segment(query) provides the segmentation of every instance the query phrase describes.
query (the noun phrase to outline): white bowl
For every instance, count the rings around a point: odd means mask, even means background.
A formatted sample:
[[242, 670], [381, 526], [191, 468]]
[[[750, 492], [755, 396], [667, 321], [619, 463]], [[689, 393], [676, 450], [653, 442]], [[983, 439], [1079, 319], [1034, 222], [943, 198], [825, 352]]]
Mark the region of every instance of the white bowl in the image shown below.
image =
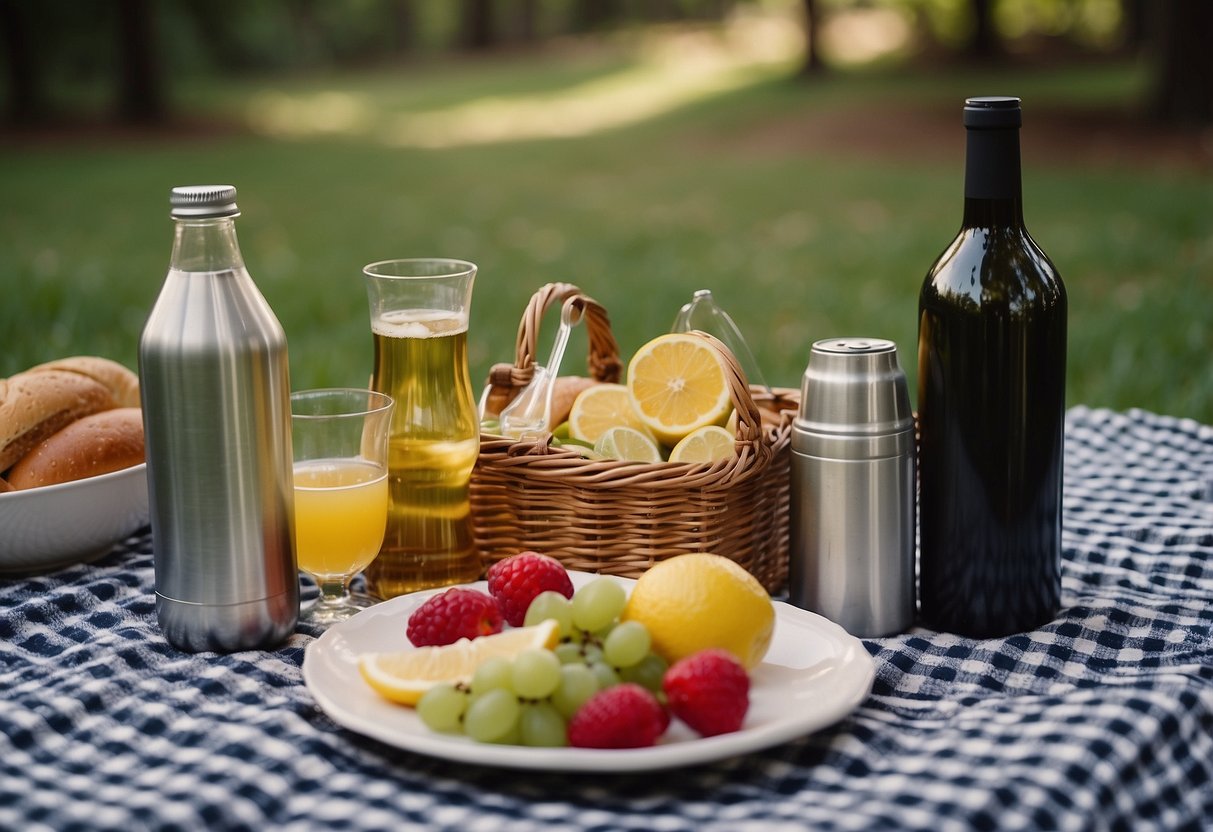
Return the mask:
[[149, 521], [146, 463], [124, 469], [76, 481], [25, 490], [0, 493], [0, 574], [41, 572], [98, 558]]

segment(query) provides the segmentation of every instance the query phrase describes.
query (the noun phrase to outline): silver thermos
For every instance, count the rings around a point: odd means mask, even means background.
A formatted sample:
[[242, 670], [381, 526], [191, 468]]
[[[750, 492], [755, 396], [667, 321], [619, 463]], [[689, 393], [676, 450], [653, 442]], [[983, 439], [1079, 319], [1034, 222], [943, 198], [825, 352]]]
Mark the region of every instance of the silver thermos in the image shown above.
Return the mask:
[[857, 637], [878, 637], [902, 632], [912, 625], [915, 613], [915, 433], [906, 380], [898, 363], [895, 343], [884, 339], [835, 338], [814, 342], [802, 383], [800, 411], [793, 424], [791, 466], [789, 596], [793, 604], [825, 616]]
[[157, 617], [162, 631], [170, 643], [183, 650], [228, 652], [274, 646], [294, 630], [299, 610], [299, 587], [293, 537], [293, 487], [287, 347], [284, 330], [245, 269], [235, 231], [236, 189], [229, 186], [174, 187], [170, 199], [176, 230], [169, 271], [143, 331], [138, 351], [153, 538]]

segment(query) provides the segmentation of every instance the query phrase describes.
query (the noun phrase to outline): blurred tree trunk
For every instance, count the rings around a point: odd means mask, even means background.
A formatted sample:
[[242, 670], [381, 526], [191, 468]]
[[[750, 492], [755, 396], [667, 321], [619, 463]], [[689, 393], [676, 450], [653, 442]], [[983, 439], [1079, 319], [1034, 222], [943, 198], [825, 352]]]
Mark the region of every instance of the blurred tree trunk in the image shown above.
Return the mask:
[[184, 9], [196, 28], [201, 43], [221, 72], [230, 72], [251, 68], [256, 63], [235, 37], [228, 14], [224, 6], [209, 0], [187, 0], [184, 5]]
[[8, 91], [8, 106], [7, 119], [13, 123], [29, 123], [37, 121], [46, 116], [46, 105], [40, 69], [31, 39], [32, 31], [22, 3], [17, 0], [0, 0], [0, 23]]
[[533, 44], [539, 39], [538, 24], [538, 0], [519, 0], [517, 20], [517, 37], [520, 42], [526, 44]]
[[1200, 125], [1213, 124], [1213, 52], [1208, 41], [1213, 29], [1213, 3], [1208, 0], [1163, 0], [1152, 5], [1155, 15], [1153, 51], [1154, 78], [1148, 107], [1152, 115], [1162, 121], [1175, 124]]
[[150, 0], [117, 0], [118, 21], [119, 61], [118, 114], [123, 121], [146, 123], [163, 120], [167, 113], [167, 108], [161, 72], [155, 49], [154, 8]]
[[412, 0], [392, 0], [389, 10], [392, 39], [392, 49], [396, 54], [401, 55], [407, 54], [413, 51], [416, 45], [416, 12]]
[[472, 51], [482, 51], [492, 48], [497, 42], [492, 0], [462, 0], [462, 47]]
[[581, 33], [597, 31], [608, 27], [617, 19], [620, 11], [616, 0], [579, 0], [575, 3], [572, 23], [574, 31]]
[[1001, 44], [993, 16], [994, 0], [970, 0], [970, 6], [973, 19], [973, 30], [969, 45], [969, 54], [973, 59], [984, 62], [998, 60], [1002, 55]]
[[1124, 21], [1124, 49], [1130, 54], [1137, 55], [1148, 45], [1150, 34], [1149, 28], [1150, 6], [1150, 0], [1122, 0], [1122, 13]]
[[812, 76], [820, 74], [826, 69], [820, 53], [820, 41], [821, 19], [816, 0], [803, 0], [803, 10], [805, 31], [806, 55], [801, 67], [801, 74], [805, 76]]

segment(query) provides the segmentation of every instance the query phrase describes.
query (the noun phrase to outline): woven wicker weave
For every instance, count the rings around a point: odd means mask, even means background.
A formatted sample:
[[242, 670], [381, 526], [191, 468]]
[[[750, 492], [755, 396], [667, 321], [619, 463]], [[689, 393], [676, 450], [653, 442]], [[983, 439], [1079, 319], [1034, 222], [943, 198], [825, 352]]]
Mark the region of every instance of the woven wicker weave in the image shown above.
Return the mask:
[[[647, 463], [584, 459], [578, 452], [551, 445], [551, 437], [517, 440], [484, 433], [471, 484], [472, 519], [476, 543], [486, 565], [528, 548], [557, 557], [567, 568], [636, 578], [660, 560], [688, 552], [712, 552], [731, 558], [755, 575], [770, 592], [782, 590], [787, 578], [790, 416], [797, 408], [798, 390], [749, 388], [742, 371], [727, 347], [707, 334], [697, 333], [721, 353], [727, 370], [731, 397], [738, 416], [736, 456], [713, 464]], [[600, 381], [618, 381], [622, 365], [606, 311], [572, 284], [547, 284], [533, 296], [520, 325], [515, 365], [498, 365], [491, 373], [486, 398], [492, 413], [519, 392], [532, 378], [539, 326], [545, 310], [573, 298], [582, 308], [589, 335], [589, 375]]]

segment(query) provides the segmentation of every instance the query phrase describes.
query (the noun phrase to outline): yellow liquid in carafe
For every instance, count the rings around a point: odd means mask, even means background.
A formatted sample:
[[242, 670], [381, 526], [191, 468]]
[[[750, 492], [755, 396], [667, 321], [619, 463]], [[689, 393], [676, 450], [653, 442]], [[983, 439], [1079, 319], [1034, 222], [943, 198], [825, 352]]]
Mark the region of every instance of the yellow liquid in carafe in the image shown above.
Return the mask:
[[393, 397], [396, 403], [392, 422], [388, 468], [389, 506], [387, 526], [380, 554], [366, 571], [369, 590], [384, 599], [421, 589], [477, 580], [482, 569], [472, 536], [468, 484], [479, 450], [479, 425], [468, 372], [466, 353], [467, 334], [466, 319], [440, 310], [406, 310], [393, 312], [375, 320], [372, 326], [375, 357], [372, 387]]

